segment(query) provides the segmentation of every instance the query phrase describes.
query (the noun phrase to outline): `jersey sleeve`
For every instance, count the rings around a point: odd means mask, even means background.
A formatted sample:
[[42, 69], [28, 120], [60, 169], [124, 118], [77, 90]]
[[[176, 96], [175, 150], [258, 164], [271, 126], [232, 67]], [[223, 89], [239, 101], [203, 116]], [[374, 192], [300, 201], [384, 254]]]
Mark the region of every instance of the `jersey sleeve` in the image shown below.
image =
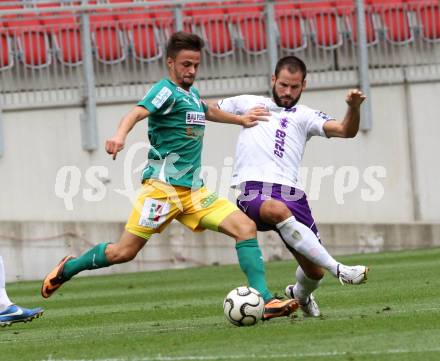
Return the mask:
[[145, 108], [151, 113], [149, 114], [159, 113], [159, 114], [172, 105], [174, 101], [173, 91], [169, 88], [165, 82], [160, 81], [152, 86], [146, 94], [143, 99], [136, 104]]
[[244, 114], [246, 110], [244, 108], [247, 102], [245, 96], [241, 95], [243, 96], [238, 96], [226, 98], [221, 100], [217, 103], [218, 108], [223, 111], [239, 115]]
[[314, 136], [319, 136], [326, 137], [323, 127], [324, 123], [330, 120], [336, 120], [333, 116], [327, 114], [319, 110], [309, 109], [308, 115], [306, 123], [307, 133], [307, 138]]

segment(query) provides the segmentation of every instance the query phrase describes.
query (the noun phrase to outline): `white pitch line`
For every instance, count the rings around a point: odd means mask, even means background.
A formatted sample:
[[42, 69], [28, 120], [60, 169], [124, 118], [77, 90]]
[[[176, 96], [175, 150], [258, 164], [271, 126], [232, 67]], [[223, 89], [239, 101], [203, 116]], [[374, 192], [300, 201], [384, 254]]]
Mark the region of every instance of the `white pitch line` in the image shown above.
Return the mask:
[[215, 355], [198, 356], [194, 355], [180, 356], [164, 356], [160, 355], [156, 356], [137, 358], [120, 358], [98, 359], [55, 359], [50, 357], [40, 361], [200, 361], [223, 360], [247, 360], [255, 358], [264, 359], [281, 359], [304, 358], [329, 357], [354, 355], [361, 356], [370, 355], [403, 354], [407, 354], [425, 352], [440, 352], [440, 346], [439, 348], [435, 348], [419, 350], [401, 349], [391, 349], [379, 351], [355, 351], [351, 352], [339, 351], [326, 352], [304, 353], [276, 354], [270, 354], [264, 355], [252, 354], [213, 356]]
[[[185, 331], [196, 329], [200, 329], [200, 326], [182, 326], [180, 327], [164, 327], [130, 330], [129, 332], [133, 334], [144, 334], [162, 332]], [[402, 310], [393, 309], [388, 313], [383, 313], [391, 315], [394, 314], [417, 313], [439, 311], [440, 307], [431, 307], [429, 308], [425, 308], [414, 310], [413, 309], [409, 310], [402, 309]], [[99, 326], [87, 328], [87, 331], [93, 331], [101, 336], [108, 337], [127, 334], [127, 330], [107, 332]], [[42, 341], [46, 340], [46, 336], [37, 337], [30, 337], [25, 339], [19, 338], [0, 340], [0, 345], [3, 344], [19, 343], [25, 341]], [[88, 332], [84, 333], [79, 333], [75, 335], [69, 335], [69, 339], [80, 339], [88, 336]], [[349, 319], [351, 317], [345, 316], [338, 316], [336, 315], [327, 319], [327, 320], [332, 321]], [[133, 359], [128, 361], [146, 361], [155, 360], [162, 361], [156, 358], [157, 359]], [[90, 361], [88, 360], [69, 360], [52, 360], [55, 361]], [[121, 361], [126, 359], [109, 359], [109, 361]], [[203, 324], [202, 326], [210, 326], [207, 324]]]

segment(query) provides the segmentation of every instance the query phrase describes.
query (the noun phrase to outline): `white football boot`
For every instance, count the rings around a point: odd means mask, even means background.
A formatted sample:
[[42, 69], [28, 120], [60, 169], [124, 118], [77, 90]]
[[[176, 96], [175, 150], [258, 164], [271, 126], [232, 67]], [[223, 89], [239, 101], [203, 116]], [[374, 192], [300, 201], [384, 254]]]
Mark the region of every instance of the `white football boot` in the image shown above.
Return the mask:
[[[316, 302], [314, 297], [311, 293], [305, 304], [300, 303], [299, 301], [299, 305], [303, 313], [304, 317], [319, 317], [321, 314], [319, 307]], [[294, 285], [288, 285], [285, 290], [285, 296], [292, 299], [296, 298], [293, 292]]]
[[362, 265], [352, 266], [346, 266], [342, 264], [338, 264], [337, 272], [337, 276], [342, 285], [349, 284], [357, 285], [366, 282], [369, 269], [368, 267]]

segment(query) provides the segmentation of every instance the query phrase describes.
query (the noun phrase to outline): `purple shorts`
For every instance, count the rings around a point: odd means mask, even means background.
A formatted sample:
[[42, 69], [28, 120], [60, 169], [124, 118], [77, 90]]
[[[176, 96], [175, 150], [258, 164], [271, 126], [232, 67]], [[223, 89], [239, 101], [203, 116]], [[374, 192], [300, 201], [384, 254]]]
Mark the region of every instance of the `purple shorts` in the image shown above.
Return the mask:
[[265, 200], [272, 199], [283, 202], [289, 209], [298, 221], [310, 228], [319, 240], [319, 234], [309, 206], [307, 200], [306, 194], [302, 191], [293, 187], [283, 186], [285, 185], [266, 183], [253, 181], [249, 181], [242, 185], [241, 193], [237, 199], [237, 206], [248, 216], [255, 222], [259, 231], [266, 231], [271, 230], [278, 231], [275, 226], [263, 222], [260, 218], [260, 208]]

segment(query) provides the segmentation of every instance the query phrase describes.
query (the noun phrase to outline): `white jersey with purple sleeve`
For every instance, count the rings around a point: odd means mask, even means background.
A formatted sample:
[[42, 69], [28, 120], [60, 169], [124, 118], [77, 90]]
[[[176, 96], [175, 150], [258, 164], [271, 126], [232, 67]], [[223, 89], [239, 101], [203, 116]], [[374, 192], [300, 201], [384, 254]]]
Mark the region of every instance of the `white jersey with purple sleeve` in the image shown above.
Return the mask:
[[242, 95], [221, 100], [217, 103], [221, 110], [240, 115], [245, 113], [250, 109], [257, 106], [265, 106], [271, 113], [268, 122], [260, 121], [258, 125], [251, 128], [243, 128], [240, 133], [237, 144], [234, 168], [231, 187], [236, 187], [247, 181], [255, 181], [281, 184], [293, 187], [301, 187], [298, 183], [298, 174], [306, 143], [312, 136], [326, 136], [322, 126], [325, 122], [334, 118], [318, 110], [312, 109], [304, 105], [299, 104], [289, 109], [278, 107], [270, 98], [252, 95]]

